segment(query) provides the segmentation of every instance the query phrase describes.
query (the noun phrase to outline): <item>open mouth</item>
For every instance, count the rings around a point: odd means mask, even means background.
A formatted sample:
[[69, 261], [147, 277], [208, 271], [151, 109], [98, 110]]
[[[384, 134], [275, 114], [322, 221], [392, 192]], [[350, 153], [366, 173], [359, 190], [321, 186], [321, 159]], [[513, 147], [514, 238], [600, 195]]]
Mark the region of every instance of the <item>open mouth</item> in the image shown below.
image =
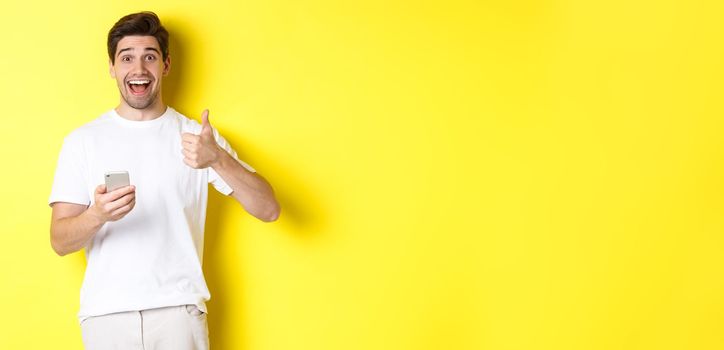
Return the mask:
[[146, 79], [135, 79], [133, 80], [129, 80], [127, 83], [129, 89], [133, 95], [142, 95], [146, 93], [149, 88], [150, 84], [150, 80]]

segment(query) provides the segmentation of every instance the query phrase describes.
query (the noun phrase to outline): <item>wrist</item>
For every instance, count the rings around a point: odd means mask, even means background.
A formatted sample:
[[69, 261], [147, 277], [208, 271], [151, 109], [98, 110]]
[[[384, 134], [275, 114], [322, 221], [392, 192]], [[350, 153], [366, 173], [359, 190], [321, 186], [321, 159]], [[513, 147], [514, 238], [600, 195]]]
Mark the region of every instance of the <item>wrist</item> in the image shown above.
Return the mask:
[[211, 164], [210, 167], [216, 171], [220, 168], [223, 168], [228, 154], [222, 147], [217, 144], [215, 146], [215, 155], [214, 160]]
[[94, 202], [94, 204], [90, 206], [86, 212], [87, 213], [92, 225], [100, 227], [108, 221], [101, 212], [97, 205]]

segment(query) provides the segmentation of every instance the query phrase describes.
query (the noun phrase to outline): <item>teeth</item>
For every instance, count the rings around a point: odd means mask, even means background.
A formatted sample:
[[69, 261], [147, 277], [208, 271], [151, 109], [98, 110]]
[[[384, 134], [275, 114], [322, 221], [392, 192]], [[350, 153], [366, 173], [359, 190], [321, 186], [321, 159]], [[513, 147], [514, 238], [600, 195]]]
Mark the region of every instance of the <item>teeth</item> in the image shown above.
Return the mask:
[[150, 82], [150, 80], [132, 80], [128, 82], [130, 83], [128, 84], [134, 84], [138, 85], [145, 84], [149, 84]]

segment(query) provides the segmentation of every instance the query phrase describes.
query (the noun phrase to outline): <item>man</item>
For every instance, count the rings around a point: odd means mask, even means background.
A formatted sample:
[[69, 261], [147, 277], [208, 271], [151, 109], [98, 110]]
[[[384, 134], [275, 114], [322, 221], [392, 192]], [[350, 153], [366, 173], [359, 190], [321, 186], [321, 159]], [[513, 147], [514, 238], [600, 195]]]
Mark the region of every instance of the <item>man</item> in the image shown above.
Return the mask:
[[[208, 111], [203, 111], [201, 124], [187, 118], [164, 104], [162, 97], [162, 78], [169, 73], [168, 34], [154, 13], [144, 12], [124, 16], [111, 29], [108, 36], [109, 74], [116, 80], [121, 96], [119, 106], [66, 136], [60, 153], [49, 203], [52, 207], [51, 246], [61, 256], [86, 248], [87, 266], [82, 287], [79, 316], [84, 344], [87, 349], [208, 349], [208, 337], [205, 302], [211, 298], [202, 273], [203, 236], [209, 182], [219, 191], [236, 199], [246, 211], [262, 221], [270, 222], [277, 219], [280, 209], [270, 185], [247, 164], [237, 159], [236, 154], [223, 137], [209, 124]], [[132, 185], [109, 191], [104, 184], [104, 173], [119, 170], [128, 171]]]

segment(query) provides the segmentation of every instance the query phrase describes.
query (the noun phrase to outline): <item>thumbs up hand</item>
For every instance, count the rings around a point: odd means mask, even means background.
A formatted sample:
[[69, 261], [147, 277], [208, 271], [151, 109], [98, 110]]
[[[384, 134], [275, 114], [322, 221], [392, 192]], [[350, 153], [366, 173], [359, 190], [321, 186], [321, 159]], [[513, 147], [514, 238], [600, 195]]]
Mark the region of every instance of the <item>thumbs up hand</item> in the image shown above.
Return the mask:
[[193, 168], [198, 169], [206, 168], [213, 165], [219, 158], [219, 152], [224, 150], [218, 146], [214, 137], [212, 128], [208, 118], [208, 110], [204, 110], [202, 114], [202, 127], [199, 135], [188, 133], [182, 133], [182, 150], [184, 157], [184, 163]]

